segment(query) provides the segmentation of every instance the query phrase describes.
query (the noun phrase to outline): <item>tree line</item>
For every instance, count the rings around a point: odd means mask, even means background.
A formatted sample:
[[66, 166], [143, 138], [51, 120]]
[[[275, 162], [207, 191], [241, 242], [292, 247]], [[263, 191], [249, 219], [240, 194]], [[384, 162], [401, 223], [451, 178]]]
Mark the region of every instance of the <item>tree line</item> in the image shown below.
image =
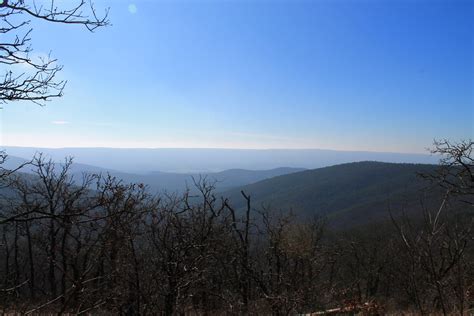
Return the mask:
[[288, 212], [252, 206], [251, 192], [241, 192], [247, 207], [235, 209], [232, 202], [216, 193], [213, 184], [201, 178], [194, 182], [200, 193], [152, 195], [143, 184], [128, 184], [109, 175], [84, 174], [79, 178], [71, 176], [72, 158], [59, 165], [38, 154], [28, 165], [35, 173], [28, 174], [3, 170], [1, 174], [2, 189], [0, 216], [0, 310], [31, 314], [48, 312], [82, 314], [93, 312], [130, 315], [161, 314], [165, 315], [258, 314], [288, 315], [317, 312], [334, 313], [361, 311], [367, 314], [381, 314], [392, 311], [409, 311], [423, 315], [434, 313], [466, 315], [474, 306], [474, 260], [472, 224], [474, 178], [472, 149], [473, 141], [456, 143], [438, 142], [435, 150], [442, 158], [438, 173], [424, 176], [445, 193], [436, 209], [426, 205], [418, 215], [391, 210], [391, 221], [343, 230], [332, 229], [330, 219], [322, 217], [302, 220]]

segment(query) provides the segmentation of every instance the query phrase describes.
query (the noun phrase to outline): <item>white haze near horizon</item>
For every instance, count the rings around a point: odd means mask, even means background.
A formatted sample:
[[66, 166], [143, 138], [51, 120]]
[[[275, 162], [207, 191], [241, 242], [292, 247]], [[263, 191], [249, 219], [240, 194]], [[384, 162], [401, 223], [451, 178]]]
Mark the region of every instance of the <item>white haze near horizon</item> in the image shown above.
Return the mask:
[[350, 151], [325, 150], [321, 149], [268, 149], [264, 150], [250, 149], [146, 149], [132, 148], [128, 149], [108, 148], [60, 148], [2, 147], [10, 155], [30, 160], [37, 153], [42, 153], [56, 162], [60, 162], [69, 156], [74, 158], [74, 162], [118, 171], [136, 173], [146, 173], [155, 171], [188, 173], [195, 172], [216, 172], [231, 169], [266, 170], [283, 167], [304, 168], [311, 169], [344, 163], [362, 161], [375, 161], [399, 163], [424, 163], [433, 164], [438, 162], [439, 158], [428, 154], [420, 154]]

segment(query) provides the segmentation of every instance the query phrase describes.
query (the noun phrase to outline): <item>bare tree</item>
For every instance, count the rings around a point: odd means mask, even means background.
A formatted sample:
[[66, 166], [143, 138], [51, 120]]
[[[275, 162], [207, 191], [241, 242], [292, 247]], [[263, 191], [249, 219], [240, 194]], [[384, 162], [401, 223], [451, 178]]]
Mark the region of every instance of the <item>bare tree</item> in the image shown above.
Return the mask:
[[66, 81], [56, 79], [62, 68], [51, 55], [39, 57], [34, 57], [31, 42], [31, 37], [33, 30], [31, 23], [32, 19], [41, 20], [53, 23], [82, 25], [92, 32], [97, 28], [108, 25], [108, 10], [102, 15], [97, 15], [95, 7], [91, 1], [81, 0], [76, 1], [70, 6], [66, 7], [62, 3], [58, 6], [56, 0], [50, 0], [46, 2], [31, 0], [0, 0], [0, 64], [4, 65], [6, 69], [0, 82], [0, 103], [5, 104], [14, 101], [30, 101], [41, 105], [53, 98], [62, 96]]
[[469, 251], [473, 237], [474, 218], [472, 206], [474, 206], [474, 172], [473, 141], [463, 141], [455, 143], [444, 140], [434, 142], [435, 148], [430, 152], [441, 155], [440, 165], [436, 173], [420, 175], [435, 183], [439, 187], [444, 188], [445, 196], [438, 208], [433, 208], [422, 205], [422, 222], [414, 222], [413, 217], [405, 213], [398, 219], [391, 217], [400, 237], [406, 264], [406, 273], [400, 273], [401, 276], [408, 276], [406, 287], [411, 293], [420, 313], [424, 314], [434, 310], [441, 310], [445, 316], [453, 311], [457, 313], [464, 314], [472, 282], [470, 275], [473, 269], [472, 260], [472, 251]]
[[422, 176], [429, 179], [447, 190], [449, 197], [461, 197], [462, 202], [467, 203], [474, 207], [474, 141], [470, 140], [466, 140], [458, 142], [451, 142], [447, 140], [434, 141], [434, 147], [430, 152], [441, 156], [440, 165], [436, 173]]
[[313, 310], [322, 296], [323, 283], [321, 279], [322, 273], [326, 266], [328, 256], [324, 253], [321, 240], [324, 232], [325, 221], [319, 218], [300, 223], [290, 214], [277, 214], [273, 211], [265, 209], [260, 212], [262, 217], [263, 247], [259, 248], [260, 279], [257, 283], [261, 289], [264, 299], [269, 306], [273, 315], [289, 315]]

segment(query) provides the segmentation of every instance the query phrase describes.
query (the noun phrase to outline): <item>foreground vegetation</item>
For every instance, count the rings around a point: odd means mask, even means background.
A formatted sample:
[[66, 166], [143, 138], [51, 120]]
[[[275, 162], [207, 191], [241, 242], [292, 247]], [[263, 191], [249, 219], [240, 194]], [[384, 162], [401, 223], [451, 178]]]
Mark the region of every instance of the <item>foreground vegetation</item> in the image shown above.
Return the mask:
[[402, 310], [417, 313], [467, 314], [472, 307], [474, 286], [473, 216], [474, 178], [473, 172], [472, 141], [458, 144], [438, 143], [435, 151], [444, 158], [436, 173], [424, 175], [436, 191], [442, 188], [442, 202], [435, 208], [424, 206], [420, 214], [392, 210], [392, 221], [374, 223], [343, 230], [329, 229], [327, 219], [319, 217], [303, 221], [288, 213], [264, 208], [254, 209], [250, 193], [240, 193], [246, 206], [237, 208], [234, 203], [213, 193], [213, 185], [203, 180], [195, 181], [200, 195], [151, 195], [143, 185], [124, 183], [114, 177], [86, 174], [80, 179], [69, 176], [72, 161], [68, 160], [61, 168], [39, 155], [31, 161], [35, 176], [3, 171], [2, 205], [0, 211], [0, 306], [3, 311], [71, 313], [81, 314], [90, 312], [136, 314], [248, 314], [283, 314], [306, 313], [341, 308], [348, 310], [361, 309], [374, 314]]

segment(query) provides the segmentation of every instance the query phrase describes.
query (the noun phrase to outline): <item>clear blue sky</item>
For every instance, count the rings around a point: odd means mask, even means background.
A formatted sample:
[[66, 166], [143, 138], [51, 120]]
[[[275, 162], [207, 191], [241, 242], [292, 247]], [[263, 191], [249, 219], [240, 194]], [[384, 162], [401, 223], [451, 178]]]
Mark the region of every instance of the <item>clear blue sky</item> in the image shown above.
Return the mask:
[[463, 139], [474, 138], [474, 1], [341, 1], [162, 1], [154, 0], [129, 2], [120, 0], [106, 1], [96, 0], [98, 10], [109, 6], [112, 26], [92, 33], [74, 26], [36, 23], [32, 43], [37, 55], [51, 52], [64, 66], [62, 76], [68, 80], [64, 97], [41, 107], [27, 103], [8, 104], [1, 111], [1, 144], [13, 146], [74, 147], [102, 146], [107, 147], [204, 147], [227, 148], [322, 148], [406, 152], [423, 152], [435, 138]]

